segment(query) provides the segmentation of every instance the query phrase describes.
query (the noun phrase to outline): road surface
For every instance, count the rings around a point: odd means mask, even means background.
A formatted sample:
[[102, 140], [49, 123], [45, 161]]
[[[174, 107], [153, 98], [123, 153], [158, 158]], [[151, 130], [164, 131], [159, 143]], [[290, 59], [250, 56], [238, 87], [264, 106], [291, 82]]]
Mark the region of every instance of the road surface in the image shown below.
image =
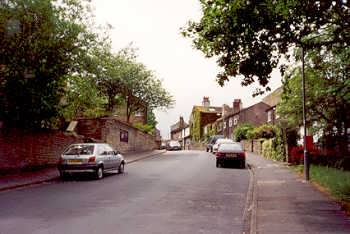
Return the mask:
[[27, 233], [43, 234], [116, 233], [126, 234], [150, 233], [154, 234], [177, 233], [206, 233], [210, 234], [221, 233], [241, 233], [243, 216], [249, 182], [249, 173], [247, 169], [215, 168], [215, 157], [211, 154], [199, 151], [179, 151], [175, 152], [167, 152], [156, 157], [143, 160], [127, 165], [125, 175], [111, 174], [99, 181], [92, 180], [88, 177], [81, 177], [65, 181], [58, 181], [0, 193], [0, 234]]

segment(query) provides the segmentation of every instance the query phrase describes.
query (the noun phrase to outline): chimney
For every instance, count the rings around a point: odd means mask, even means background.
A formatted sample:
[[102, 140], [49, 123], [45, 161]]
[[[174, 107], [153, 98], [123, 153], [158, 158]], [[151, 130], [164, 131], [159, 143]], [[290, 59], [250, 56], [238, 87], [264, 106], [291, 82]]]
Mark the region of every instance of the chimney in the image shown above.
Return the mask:
[[183, 128], [185, 124], [184, 125], [184, 120], [182, 116], [180, 116], [179, 124], [180, 128]]
[[233, 113], [237, 113], [238, 112], [242, 109], [242, 104], [241, 99], [234, 99], [233, 106]]
[[230, 110], [230, 107], [228, 105], [224, 104], [223, 103], [222, 110], [222, 115], [223, 117], [229, 114]]
[[207, 107], [211, 106], [210, 105], [209, 97], [203, 97], [202, 106]]

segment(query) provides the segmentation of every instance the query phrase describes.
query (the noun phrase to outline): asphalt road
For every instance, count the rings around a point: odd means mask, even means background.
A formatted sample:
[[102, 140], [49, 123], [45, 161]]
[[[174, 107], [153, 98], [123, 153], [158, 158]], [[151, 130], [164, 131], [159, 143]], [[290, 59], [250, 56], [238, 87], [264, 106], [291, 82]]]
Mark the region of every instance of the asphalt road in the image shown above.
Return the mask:
[[215, 168], [215, 157], [208, 153], [197, 151], [183, 151], [179, 152], [168, 152], [157, 157], [143, 160], [127, 165], [125, 175], [112, 174], [99, 181], [91, 180], [87, 177], [81, 177], [67, 181], [59, 181], [11, 191], [0, 193], [0, 234], [27, 233], [43, 234], [116, 233], [144, 234], [189, 233], [206, 233], [210, 234], [221, 233], [242, 233], [242, 221], [249, 181], [249, 173], [247, 169], [224, 168]]

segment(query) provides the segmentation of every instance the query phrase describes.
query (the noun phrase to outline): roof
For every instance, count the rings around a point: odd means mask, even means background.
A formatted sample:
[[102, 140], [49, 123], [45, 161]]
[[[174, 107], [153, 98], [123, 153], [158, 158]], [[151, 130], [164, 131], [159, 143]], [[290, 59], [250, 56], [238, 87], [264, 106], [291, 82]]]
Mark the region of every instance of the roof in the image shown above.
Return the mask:
[[281, 96], [283, 92], [283, 88], [282, 86], [278, 88], [264, 98], [263, 98], [262, 102], [263, 102], [272, 107], [276, 106], [281, 100]]
[[196, 109], [201, 112], [206, 113], [222, 113], [222, 107], [212, 106], [207, 107], [201, 106], [195, 106], [197, 105], [193, 106], [192, 113], [194, 110], [195, 109]]
[[181, 124], [179, 120], [176, 124], [172, 125], [171, 124], [170, 130], [171, 128], [171, 132], [177, 131], [185, 128], [189, 126], [190, 125], [185, 122], [184, 123], [181, 127]]
[[229, 117], [231, 117], [237, 114], [245, 112], [252, 108], [253, 108], [258, 105], [262, 105], [260, 104], [266, 105], [266, 107], [267, 109], [271, 107], [266, 103], [262, 101], [260, 102], [259, 102], [255, 104], [245, 108], [241, 109], [241, 110], [234, 113], [232, 113], [226, 116], [226, 118]]

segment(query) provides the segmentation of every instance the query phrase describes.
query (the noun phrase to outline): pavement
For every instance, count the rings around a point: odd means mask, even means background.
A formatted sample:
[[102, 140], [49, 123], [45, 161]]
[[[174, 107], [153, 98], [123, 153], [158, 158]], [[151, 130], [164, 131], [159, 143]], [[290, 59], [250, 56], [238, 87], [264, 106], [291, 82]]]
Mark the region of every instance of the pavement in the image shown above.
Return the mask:
[[[0, 176], [0, 192], [3, 191], [17, 188], [24, 187], [31, 185], [38, 184], [55, 180], [59, 178], [59, 173], [56, 167], [52, 168], [48, 168], [32, 172], [25, 172], [18, 174], [13, 174], [4, 176]], [[123, 154], [125, 160], [127, 164], [128, 164], [147, 158], [151, 157], [156, 156], [165, 152], [165, 150], [155, 150], [153, 151], [142, 152], [136, 153], [131, 153]]]
[[308, 234], [312, 233], [323, 234], [333, 233], [342, 234], [350, 234], [350, 219], [336, 202], [332, 198], [318, 190], [312, 183], [304, 181], [299, 175], [287, 168], [286, 164], [269, 160], [255, 154], [249, 153], [246, 160], [251, 168], [253, 178], [252, 191], [252, 200], [250, 210], [251, 212], [250, 233], [269, 234], [285, 233], [302, 234]]

